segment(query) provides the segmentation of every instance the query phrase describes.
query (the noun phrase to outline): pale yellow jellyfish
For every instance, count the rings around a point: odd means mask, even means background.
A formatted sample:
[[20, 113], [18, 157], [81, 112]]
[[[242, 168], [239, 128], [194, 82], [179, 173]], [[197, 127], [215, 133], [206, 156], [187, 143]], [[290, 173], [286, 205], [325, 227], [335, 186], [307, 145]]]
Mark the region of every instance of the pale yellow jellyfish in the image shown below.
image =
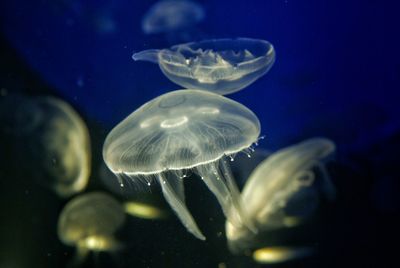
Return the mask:
[[307, 247], [295, 247], [277, 246], [272, 247], [267, 247], [258, 249], [253, 252], [253, 260], [259, 263], [264, 264], [274, 264], [286, 262], [305, 257], [311, 256], [314, 252], [313, 248]]
[[195, 222], [185, 204], [183, 180], [189, 170], [197, 174], [214, 194], [219, 202], [227, 218], [234, 225], [246, 225], [246, 220], [241, 211], [241, 204], [238, 191], [227, 162], [226, 157], [248, 149], [258, 138], [260, 131], [260, 125], [256, 116], [248, 109], [239, 103], [218, 95], [209, 92], [191, 89], [174, 91], [160, 96], [145, 104], [130, 115], [114, 128], [107, 137], [103, 149], [103, 157], [110, 170], [120, 177], [127, 176], [135, 181], [144, 181], [149, 184], [154, 177], [161, 185], [164, 196], [187, 229], [199, 239], [205, 239]]
[[322, 160], [333, 154], [335, 150], [335, 146], [333, 142], [327, 139], [321, 138], [313, 138], [292, 146], [283, 149], [276, 152], [260, 163], [252, 173], [247, 181], [241, 194], [244, 209], [246, 214], [254, 225], [256, 232], [243, 225], [233, 225], [227, 221], [226, 224], [226, 233], [229, 245], [234, 252], [236, 248], [242, 247], [246, 248], [260, 232], [276, 229], [296, 224], [296, 217], [302, 214], [309, 214], [315, 206], [316, 199], [315, 189], [311, 187], [315, 179], [314, 169], [318, 169], [321, 176], [322, 184], [322, 189], [331, 199], [334, 194], [334, 188], [323, 165]]
[[239, 38], [235, 39], [215, 39], [176, 45], [168, 49], [152, 49], [133, 54], [132, 58], [136, 61], [141, 60], [158, 63], [161, 70], [171, 81], [185, 88], [206, 90], [223, 95], [232, 93], [240, 90], [248, 86], [269, 71], [275, 60], [275, 50], [271, 43], [264, 40], [245, 38]]
[[158, 219], [164, 219], [168, 217], [168, 213], [162, 208], [149, 202], [138, 201], [134, 200], [130, 200], [123, 203], [125, 211], [128, 215], [144, 219], [149, 219], [153, 220]]
[[120, 245], [115, 238], [115, 232], [123, 225], [125, 218], [125, 214], [122, 206], [111, 196], [105, 193], [97, 192], [93, 192], [78, 196], [71, 200], [67, 204], [63, 209], [59, 217], [58, 224], [58, 238], [65, 244], [71, 246], [76, 247], [77, 253], [76, 262], [81, 262], [87, 255], [91, 251], [99, 252], [100, 251], [112, 251], [118, 249]]
[[90, 142], [88, 130], [84, 122], [76, 111], [67, 103], [59, 99], [52, 97], [31, 97], [20, 95], [10, 95], [5, 98], [4, 103], [6, 105], [8, 114], [0, 111], [0, 117], [5, 117], [7, 130], [12, 133], [15, 139], [14, 145], [16, 153], [23, 164], [22, 171], [26, 172], [40, 184], [53, 190], [61, 197], [67, 197], [83, 190], [87, 185], [90, 173], [91, 161], [91, 155]]

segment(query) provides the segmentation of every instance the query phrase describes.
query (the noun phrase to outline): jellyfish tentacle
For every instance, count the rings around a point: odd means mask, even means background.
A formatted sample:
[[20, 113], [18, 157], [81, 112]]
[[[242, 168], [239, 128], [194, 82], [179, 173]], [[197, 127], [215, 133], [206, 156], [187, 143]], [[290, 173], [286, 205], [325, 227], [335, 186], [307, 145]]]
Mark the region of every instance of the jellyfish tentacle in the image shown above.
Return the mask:
[[154, 63], [158, 63], [159, 61], [159, 54], [160, 50], [156, 49], [150, 49], [135, 53], [132, 55], [132, 59], [136, 61], [148, 61]]
[[179, 178], [169, 177], [168, 179], [162, 174], [158, 174], [157, 178], [162, 188], [163, 195], [185, 227], [187, 228], [187, 230], [200, 240], [205, 240], [204, 236], [201, 232], [189, 211], [185, 204], [184, 198], [183, 186], [182, 182]]
[[224, 214], [228, 220], [235, 226], [241, 226], [245, 223], [242, 218], [240, 202], [239, 200], [233, 200], [238, 197], [233, 194], [231, 190], [228, 186], [226, 179], [223, 175], [219, 170], [218, 166], [218, 162], [214, 163], [211, 163], [207, 165], [199, 166], [196, 168], [198, 174], [209, 189], [213, 193], [217, 199], [222, 209]]
[[226, 159], [223, 159], [219, 161], [220, 163], [220, 167], [227, 184], [227, 186], [232, 195], [233, 207], [238, 209], [240, 216], [240, 218], [244, 225], [248, 228], [254, 233], [257, 233], [257, 229], [252, 221], [250, 217], [249, 218], [245, 209], [244, 209], [242, 200], [239, 189], [238, 188], [230, 168], [229, 164], [228, 164]]
[[[168, 182], [176, 194], [179, 200], [183, 203], [185, 203], [184, 184], [183, 176], [184, 172], [181, 170], [174, 172], [177, 174], [164, 174], [166, 180], [168, 180]], [[178, 174], [183, 174], [181, 175]]]

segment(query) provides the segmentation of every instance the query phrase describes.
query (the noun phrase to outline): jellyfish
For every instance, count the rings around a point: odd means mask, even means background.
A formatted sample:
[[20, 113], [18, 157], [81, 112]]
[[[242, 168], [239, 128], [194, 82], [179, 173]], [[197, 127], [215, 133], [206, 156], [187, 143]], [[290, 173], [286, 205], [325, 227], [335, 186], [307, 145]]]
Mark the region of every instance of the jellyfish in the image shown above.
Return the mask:
[[310, 256], [314, 253], [314, 249], [310, 247], [295, 247], [277, 246], [272, 247], [267, 247], [258, 249], [253, 252], [253, 260], [259, 263], [264, 264], [273, 264], [286, 262]]
[[81, 195], [74, 198], [68, 202], [61, 212], [58, 221], [58, 237], [65, 245], [72, 246], [77, 248], [77, 253], [75, 261], [78, 263], [82, 262], [89, 252], [112, 251], [120, 248], [120, 244], [115, 237], [116, 231], [121, 227], [124, 222], [125, 218], [123, 207], [111, 196], [105, 193], [99, 192], [93, 192]]
[[168, 213], [158, 206], [150, 202], [146, 202], [133, 200], [132, 201], [128, 201], [124, 203], [124, 209], [127, 214], [134, 217], [145, 219], [157, 220], [164, 219], [168, 217]]
[[51, 189], [61, 197], [67, 197], [83, 190], [87, 185], [90, 173], [91, 157], [90, 140], [87, 127], [77, 112], [67, 103], [59, 99], [52, 97], [30, 97], [22, 95], [10, 95], [4, 101], [5, 112], [0, 111], [0, 120], [4, 122], [5, 128], [13, 137], [15, 146], [14, 150], [20, 160], [24, 165], [23, 171], [26, 171], [41, 185]]
[[275, 60], [275, 50], [271, 43], [263, 40], [246, 38], [238, 38], [236, 39], [220, 39], [208, 40], [177, 45], [173, 46], [169, 49], [152, 49], [146, 50], [133, 54], [132, 58], [136, 61], [140, 60], [158, 63], [161, 70], [171, 81], [185, 88], [205, 90], [224, 95], [238, 91], [248, 86], [254, 82], [269, 71]]
[[124, 177], [132, 178], [136, 182], [141, 181], [150, 185], [153, 179], [157, 180], [161, 186], [163, 195], [187, 230], [200, 239], [205, 239], [185, 204], [183, 179], [193, 173], [198, 175], [216, 197], [225, 215], [233, 225], [242, 225], [251, 226], [242, 211], [239, 193], [231, 173], [227, 159], [240, 152], [249, 153], [253, 145], [258, 139], [260, 131], [260, 123], [255, 114], [241, 104], [216, 94], [204, 91], [188, 89], [170, 92], [153, 99], [136, 110], [115, 127], [108, 135], [105, 141], [103, 149], [103, 157], [109, 169], [118, 176], [122, 187]]
[[243, 208], [254, 225], [257, 233], [243, 225], [233, 225], [227, 221], [226, 224], [226, 233], [231, 251], [237, 251], [238, 248], [250, 245], [261, 232], [279, 229], [288, 225], [291, 226], [298, 222], [292, 220], [308, 216], [315, 208], [317, 197], [316, 190], [312, 187], [317, 173], [321, 176], [321, 190], [328, 198], [333, 199], [335, 192], [334, 187], [331, 182], [322, 161], [334, 153], [335, 147], [333, 142], [324, 138], [313, 138], [295, 145], [279, 150], [260, 163], [251, 174], [242, 191], [241, 195], [243, 203]]
[[153, 5], [149, 10], [144, 16], [142, 22], [142, 29], [144, 33], [149, 34], [154, 34], [185, 29], [196, 24], [204, 19], [205, 15], [204, 10], [202, 6], [193, 1], [175, 0], [162, 0]]

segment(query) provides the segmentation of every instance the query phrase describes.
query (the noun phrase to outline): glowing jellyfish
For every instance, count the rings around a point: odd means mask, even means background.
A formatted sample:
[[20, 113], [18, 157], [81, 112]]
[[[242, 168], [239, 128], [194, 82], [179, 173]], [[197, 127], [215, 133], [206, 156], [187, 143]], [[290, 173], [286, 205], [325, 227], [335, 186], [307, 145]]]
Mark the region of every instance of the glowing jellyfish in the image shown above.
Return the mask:
[[158, 206], [155, 205], [148, 202], [132, 201], [128, 201], [124, 203], [124, 206], [125, 212], [129, 215], [140, 218], [145, 219], [153, 219], [151, 220], [160, 219], [165, 219], [168, 215], [168, 213], [164, 210]]
[[126, 118], [111, 131], [107, 137], [103, 149], [103, 156], [107, 166], [121, 179], [125, 175], [137, 181], [141, 179], [149, 184], [154, 177], [161, 185], [164, 196], [187, 229], [199, 239], [205, 239], [185, 205], [183, 178], [187, 176], [189, 172], [197, 173], [208, 187], [215, 195], [228, 219], [233, 225], [246, 224], [246, 220], [241, 211], [240, 197], [225, 156], [230, 156], [242, 151], [248, 153], [253, 143], [257, 141], [260, 131], [260, 125], [256, 116], [248, 109], [239, 103], [218, 95], [203, 91], [189, 89], [174, 91], [160, 96], [145, 104]]
[[[307, 216], [315, 207], [315, 203], [317, 199], [314, 188], [311, 187], [315, 179], [315, 175], [314, 171], [318, 171], [322, 179], [322, 189], [331, 199], [334, 194], [334, 188], [321, 161], [333, 154], [335, 150], [335, 146], [333, 142], [327, 139], [321, 138], [313, 138], [292, 146], [283, 149], [276, 152], [260, 163], [257, 167], [251, 174], [242, 191], [241, 195], [243, 203], [243, 207], [246, 211], [246, 215], [251, 219], [256, 229], [260, 232], [285, 227], [287, 223], [293, 222], [291, 219], [301, 216]], [[250, 243], [257, 234], [250, 230], [245, 226], [233, 225], [226, 221], [226, 233], [231, 250], [240, 247], [246, 247], [246, 243]]]
[[293, 260], [310, 256], [314, 253], [313, 249], [309, 247], [290, 247], [276, 246], [274, 247], [269, 247], [258, 249], [253, 252], [253, 260], [259, 263], [266, 264], [273, 264], [291, 261]]
[[153, 5], [149, 10], [144, 16], [142, 22], [142, 29], [144, 33], [149, 34], [154, 34], [185, 29], [196, 24], [204, 19], [205, 15], [204, 10], [202, 6], [192, 1], [176, 0], [162, 0]]
[[78, 196], [71, 200], [67, 204], [63, 209], [59, 217], [58, 224], [58, 238], [65, 244], [77, 248], [77, 262], [81, 262], [86, 255], [91, 251], [97, 252], [102, 251], [112, 251], [119, 248], [119, 244], [115, 237], [115, 232], [121, 227], [125, 220], [125, 216], [123, 208], [114, 198], [107, 194], [99, 192], [94, 192]]
[[90, 173], [91, 159], [90, 139], [86, 125], [77, 112], [68, 104], [63, 101], [53, 97], [38, 97], [32, 98], [21, 95], [10, 95], [5, 102], [8, 112], [6, 115], [0, 111], [5, 117], [5, 128], [11, 133], [15, 133], [13, 138], [17, 139], [15, 149], [19, 159], [23, 158], [24, 166], [23, 171], [27, 171], [34, 179], [42, 185], [52, 189], [61, 197], [66, 197], [83, 190], [87, 185]]
[[185, 88], [206, 90], [223, 95], [238, 91], [248, 86], [269, 71], [275, 60], [275, 50], [271, 43], [263, 40], [244, 38], [239, 38], [235, 39], [219, 39], [175, 45], [169, 49], [163, 49], [159, 50], [153, 49], [143, 51], [133, 54], [132, 58], [136, 61], [141, 60], [157, 63], [164, 74], [173, 82]]

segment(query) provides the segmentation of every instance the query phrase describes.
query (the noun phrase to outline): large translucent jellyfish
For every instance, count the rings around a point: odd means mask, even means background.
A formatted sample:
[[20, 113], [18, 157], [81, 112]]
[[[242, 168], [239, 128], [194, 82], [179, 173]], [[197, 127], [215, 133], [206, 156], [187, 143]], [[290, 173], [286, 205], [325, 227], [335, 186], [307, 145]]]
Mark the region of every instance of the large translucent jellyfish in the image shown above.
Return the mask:
[[204, 19], [205, 15], [203, 7], [195, 2], [187, 0], [162, 0], [153, 5], [149, 10], [144, 16], [142, 22], [142, 29], [144, 33], [149, 34], [154, 34], [185, 29], [196, 24]]
[[115, 236], [116, 231], [121, 227], [124, 222], [125, 218], [123, 207], [114, 198], [107, 194], [100, 192], [94, 192], [82, 195], [76, 197], [67, 203], [60, 214], [58, 222], [58, 237], [64, 244], [78, 248], [75, 261], [79, 264], [87, 255], [91, 251], [97, 252], [102, 251], [112, 251], [118, 249], [120, 245]]
[[[316, 176], [314, 171], [317, 171], [321, 177], [321, 188], [328, 198], [333, 198], [335, 191], [322, 162], [322, 160], [333, 154], [335, 150], [335, 146], [333, 142], [327, 139], [321, 138], [313, 138], [292, 146], [283, 149], [276, 152], [260, 163], [257, 167], [251, 174], [242, 191], [241, 195], [243, 203], [243, 208], [254, 225], [255, 229], [260, 232], [270, 230], [278, 229], [287, 225], [287, 219], [293, 217], [301, 217], [306, 216], [314, 210], [317, 197], [315, 190], [312, 186]], [[226, 224], [226, 233], [229, 245], [234, 252], [236, 248], [245, 247], [251, 242], [257, 234], [244, 225], [233, 225], [227, 221]]]
[[14, 133], [16, 152], [20, 160], [24, 165], [23, 171], [28, 171], [30, 176], [33, 176], [35, 180], [44, 186], [53, 189], [60, 197], [66, 197], [83, 190], [87, 185], [90, 173], [91, 157], [90, 141], [88, 131], [84, 122], [76, 111], [68, 104], [63, 101], [53, 97], [35, 97], [33, 98], [21, 95], [11, 95], [5, 98], [0, 117], [5, 117], [5, 125], [10, 134]]
[[188, 89], [174, 91], [160, 96], [145, 104], [126, 118], [111, 131], [107, 137], [103, 149], [103, 157], [108, 167], [121, 179], [125, 175], [137, 181], [141, 179], [149, 184], [154, 177], [161, 185], [164, 196], [186, 228], [199, 239], [205, 239], [187, 208], [185, 204], [183, 179], [191, 172], [197, 173], [216, 197], [229, 221], [234, 225], [249, 225], [241, 210], [240, 197], [226, 158], [242, 151], [248, 153], [253, 143], [257, 141], [260, 131], [260, 125], [257, 117], [248, 109], [239, 103], [218, 95], [204, 91]]
[[208, 40], [177, 45], [173, 46], [169, 49], [152, 49], [133, 54], [132, 58], [136, 61], [141, 60], [158, 63], [161, 70], [171, 81], [185, 88], [206, 90], [223, 95], [238, 91], [248, 86], [269, 71], [275, 60], [275, 50], [271, 43], [263, 40], [246, 38], [238, 38], [236, 39], [222, 39]]

